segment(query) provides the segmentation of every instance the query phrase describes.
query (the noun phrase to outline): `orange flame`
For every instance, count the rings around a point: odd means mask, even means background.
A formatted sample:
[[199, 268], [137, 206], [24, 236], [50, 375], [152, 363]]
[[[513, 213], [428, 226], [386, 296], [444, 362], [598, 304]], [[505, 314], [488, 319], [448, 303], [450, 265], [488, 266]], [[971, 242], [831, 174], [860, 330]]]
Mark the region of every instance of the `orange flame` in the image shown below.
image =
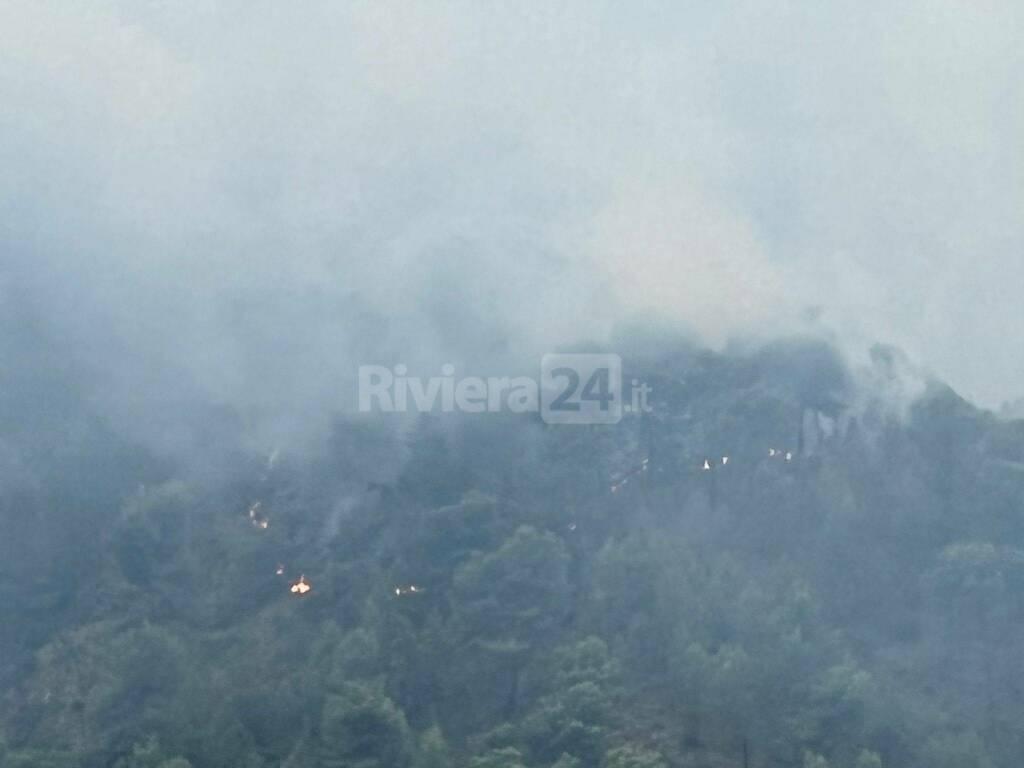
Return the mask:
[[290, 588], [290, 593], [303, 596], [310, 592], [312, 588], [310, 584], [305, 579], [304, 575], [301, 575], [299, 580], [293, 583]]

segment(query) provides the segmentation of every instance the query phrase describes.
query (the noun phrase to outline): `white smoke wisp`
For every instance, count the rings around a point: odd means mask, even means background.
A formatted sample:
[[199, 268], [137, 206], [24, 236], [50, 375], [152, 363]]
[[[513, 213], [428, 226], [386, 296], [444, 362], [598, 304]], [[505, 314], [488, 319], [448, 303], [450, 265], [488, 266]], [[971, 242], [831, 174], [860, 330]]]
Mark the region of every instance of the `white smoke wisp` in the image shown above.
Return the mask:
[[0, 241], [3, 284], [75, 350], [78, 376], [94, 401], [130, 432], [188, 442], [180, 415], [198, 403], [233, 409], [263, 447], [288, 442], [330, 413], [352, 408], [354, 371], [360, 363], [404, 364], [429, 373], [444, 363], [507, 368], [578, 339], [603, 339], [620, 318], [642, 315], [677, 324], [716, 346], [734, 336], [818, 332], [860, 351], [879, 341], [897, 344], [973, 399], [993, 405], [1024, 389], [1024, 364], [1010, 340], [1024, 330], [1015, 286], [1024, 282], [1024, 183], [1018, 137], [1024, 133], [1024, 81], [1018, 43], [1022, 12], [1017, 3], [835, 3], [820, 7], [738, 0], [713, 6], [556, 3], [538, 6], [422, 2], [175, 4], [110, 0], [85, 4], [20, 0], [0, 8]]

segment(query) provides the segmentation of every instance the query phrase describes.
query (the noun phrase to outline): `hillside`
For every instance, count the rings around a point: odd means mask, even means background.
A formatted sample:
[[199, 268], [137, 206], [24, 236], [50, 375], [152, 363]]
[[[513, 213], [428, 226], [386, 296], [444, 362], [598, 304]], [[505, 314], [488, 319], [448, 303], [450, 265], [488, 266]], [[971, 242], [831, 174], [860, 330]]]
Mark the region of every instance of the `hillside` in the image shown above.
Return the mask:
[[626, 358], [628, 373], [651, 383], [653, 412], [610, 426], [546, 426], [530, 415], [424, 416], [404, 432], [398, 420], [338, 418], [329, 439], [308, 452], [255, 453], [232, 438], [233, 415], [225, 415], [198, 459], [173, 459], [126, 441], [85, 405], [59, 367], [40, 365], [0, 400], [0, 767], [307, 768], [716, 768], [786, 766], [809, 768], [1017, 768], [1024, 750], [1024, 422], [996, 419], [934, 381], [906, 396], [896, 352], [876, 349], [870, 371], [850, 371], [826, 345], [797, 341], [720, 354], [683, 345], [648, 345]]

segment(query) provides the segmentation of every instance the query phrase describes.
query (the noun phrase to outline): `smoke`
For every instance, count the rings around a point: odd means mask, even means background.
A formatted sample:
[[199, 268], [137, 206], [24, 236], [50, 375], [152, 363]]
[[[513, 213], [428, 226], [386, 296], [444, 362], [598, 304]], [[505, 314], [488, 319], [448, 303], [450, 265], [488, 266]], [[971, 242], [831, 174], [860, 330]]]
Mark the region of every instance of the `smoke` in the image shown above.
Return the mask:
[[1023, 282], [1024, 162], [1015, 150], [1024, 131], [1024, 72], [1018, 48], [1022, 12], [1015, 3], [831, 3], [827, 7], [763, 2], [621, 4], [429, 2], [282, 3], [6, 2], [0, 10], [0, 298], [39, 321], [34, 337], [5, 342], [21, 360], [58, 341], [85, 396], [125, 430], [168, 444], [186, 443], [211, 412], [228, 408], [259, 443], [286, 440], [353, 406], [357, 364], [406, 362], [412, 370], [517, 366], [560, 344], [606, 337], [622, 318], [639, 316], [677, 325], [718, 346], [734, 336], [816, 332], [863, 351], [876, 341], [892, 342], [974, 399], [990, 405], [1021, 393], [1024, 371], [1013, 340], [1023, 329], [1015, 287]]

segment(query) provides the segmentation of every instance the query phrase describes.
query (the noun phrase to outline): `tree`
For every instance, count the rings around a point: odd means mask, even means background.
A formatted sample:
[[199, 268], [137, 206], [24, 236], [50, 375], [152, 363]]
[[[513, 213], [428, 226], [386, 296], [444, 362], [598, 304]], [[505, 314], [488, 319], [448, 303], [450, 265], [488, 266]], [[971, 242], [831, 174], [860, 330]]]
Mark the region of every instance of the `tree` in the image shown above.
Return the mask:
[[145, 741], [136, 743], [132, 748], [130, 753], [118, 759], [114, 764], [114, 768], [191, 768], [189, 761], [181, 757], [169, 758], [164, 754], [156, 737], [152, 736]]
[[404, 715], [389, 698], [367, 686], [360, 684], [345, 684], [340, 693], [329, 695], [324, 702], [320, 724], [320, 764], [326, 768], [404, 768], [411, 764], [413, 755], [412, 738]]
[[475, 757], [470, 760], [469, 768], [525, 768], [521, 753], [516, 749], [512, 747], [503, 748], [491, 750], [484, 755]]
[[994, 768], [994, 764], [987, 752], [984, 744], [978, 735], [972, 731], [957, 733], [948, 732], [937, 735], [929, 740], [917, 765], [921, 768]]
[[602, 764], [603, 768], [667, 768], [667, 764], [660, 753], [631, 744], [627, 744], [610, 751], [606, 754]]
[[419, 739], [419, 745], [417, 758], [415, 762], [415, 768], [448, 768], [452, 765], [450, 751], [440, 728], [436, 724], [422, 733]]
[[456, 604], [455, 625], [460, 656], [459, 674], [452, 680], [464, 711], [465, 727], [476, 728], [486, 720], [510, 719], [520, 708], [520, 673], [532, 649], [555, 638], [569, 611], [568, 555], [563, 542], [552, 534], [523, 525], [498, 550], [484, 554], [477, 554], [457, 572], [454, 580]]
[[803, 754], [803, 759], [802, 764], [803, 768], [830, 768], [828, 760], [822, 756], [806, 749]]
[[547, 679], [547, 694], [541, 697], [537, 705], [524, 720], [522, 728], [523, 738], [533, 760], [547, 762], [563, 754], [580, 760], [587, 765], [597, 765], [604, 750], [605, 731], [611, 720], [612, 702], [611, 696], [618, 684], [618, 669], [602, 640], [591, 637], [572, 645], [561, 647], [554, 652]]
[[882, 768], [882, 764], [881, 757], [876, 753], [865, 749], [860, 752], [854, 764], [854, 768]]
[[528, 643], [549, 636], [568, 613], [568, 555], [562, 540], [547, 532], [542, 533], [531, 527], [520, 527], [496, 552], [478, 554], [459, 570], [455, 578], [461, 621], [467, 636], [489, 640], [515, 640]]

